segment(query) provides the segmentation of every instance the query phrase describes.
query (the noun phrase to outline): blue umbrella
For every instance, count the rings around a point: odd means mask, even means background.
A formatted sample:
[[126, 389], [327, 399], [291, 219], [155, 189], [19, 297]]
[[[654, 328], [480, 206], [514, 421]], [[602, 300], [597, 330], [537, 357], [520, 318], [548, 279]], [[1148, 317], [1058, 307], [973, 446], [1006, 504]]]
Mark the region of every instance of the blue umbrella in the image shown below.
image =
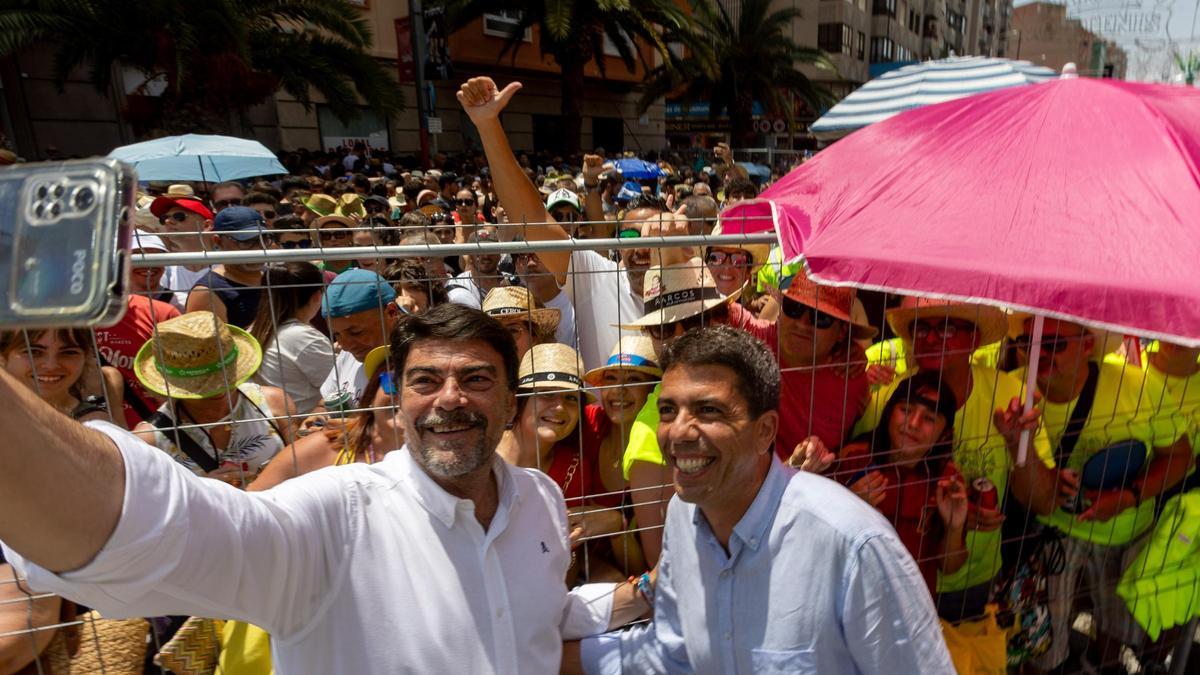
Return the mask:
[[744, 168], [749, 176], [761, 180], [769, 179], [771, 174], [771, 170], [769, 167], [759, 164], [748, 162], [739, 162], [736, 166]]
[[666, 174], [656, 164], [637, 158], [617, 159], [613, 164], [622, 173], [625, 178], [635, 180], [643, 180], [656, 179]]
[[112, 151], [108, 156], [134, 165], [141, 181], [164, 181], [168, 180], [218, 182], [257, 176], [286, 174], [287, 170], [270, 150], [257, 141], [225, 136], [187, 134], [157, 139], [120, 147]]

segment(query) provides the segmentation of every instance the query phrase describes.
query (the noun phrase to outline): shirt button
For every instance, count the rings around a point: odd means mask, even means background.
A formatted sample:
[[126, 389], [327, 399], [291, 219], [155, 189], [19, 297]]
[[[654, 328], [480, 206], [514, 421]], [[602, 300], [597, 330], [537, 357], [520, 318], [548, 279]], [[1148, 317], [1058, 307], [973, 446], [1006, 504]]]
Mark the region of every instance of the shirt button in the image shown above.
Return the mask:
[[726, 632], [723, 636], [723, 639], [727, 641], [730, 640], [732, 636], [730, 632]]
[[757, 540], [755, 537], [751, 537], [749, 541], [750, 545], [752, 546], [756, 546], [757, 544]]
[[730, 575], [730, 571], [728, 570], [724, 570], [718, 575], [722, 578], [728, 578]]

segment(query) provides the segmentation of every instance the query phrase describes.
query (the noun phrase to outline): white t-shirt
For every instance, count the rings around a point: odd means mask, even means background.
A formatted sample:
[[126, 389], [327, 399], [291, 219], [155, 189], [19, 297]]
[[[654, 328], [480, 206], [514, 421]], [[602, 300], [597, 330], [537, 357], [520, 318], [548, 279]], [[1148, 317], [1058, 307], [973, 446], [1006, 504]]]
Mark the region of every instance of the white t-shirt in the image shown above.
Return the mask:
[[327, 338], [309, 324], [293, 319], [278, 326], [275, 335], [268, 345], [263, 345], [263, 361], [255, 379], [260, 383], [281, 388], [292, 397], [300, 414], [308, 413], [322, 401], [320, 388], [334, 367], [334, 359], [332, 346]]
[[587, 371], [604, 365], [622, 332], [613, 324], [628, 324], [641, 318], [644, 314], [640, 288], [636, 294], [631, 290], [627, 273], [615, 262], [593, 251], [581, 250], [572, 253], [563, 292], [578, 310], [575, 315], [577, 325], [578, 349]]
[[548, 308], [559, 309], [561, 318], [556, 331], [556, 342], [570, 346], [578, 351], [578, 345], [576, 341], [576, 320], [574, 308], [569, 297], [566, 292], [561, 291], [555, 297], [544, 305]]
[[475, 281], [471, 270], [467, 270], [447, 281], [446, 286], [450, 302], [471, 307], [480, 310], [482, 306], [483, 293]]
[[320, 396], [324, 399], [334, 398], [339, 391], [348, 391], [352, 393], [355, 405], [361, 397], [367, 383], [367, 377], [362, 363], [357, 360], [351, 352], [344, 350], [336, 354], [333, 367], [320, 387]]
[[190, 291], [197, 281], [211, 270], [211, 266], [205, 267], [197, 271], [193, 271], [184, 266], [177, 265], [166, 267], [161, 283], [162, 288], [172, 292], [170, 303], [182, 312], [185, 311], [187, 297]]
[[112, 438], [124, 456], [125, 487], [121, 520], [100, 553], [83, 568], [57, 576], [5, 548], [5, 557], [27, 575], [32, 588], [73, 598], [111, 618], [174, 615], [237, 618], [269, 631], [275, 670], [280, 673], [559, 673], [562, 641], [600, 633], [608, 626], [614, 584], [594, 584], [568, 593], [564, 580], [570, 561], [564, 500], [554, 480], [536, 471], [512, 467], [496, 456], [492, 466], [499, 493], [498, 509], [486, 532], [475, 518], [473, 502], [454, 497], [438, 486], [402, 447], [376, 463], [330, 467], [288, 481], [268, 491], [248, 494], [220, 481], [197, 477], [156, 449], [110, 424], [88, 424]]

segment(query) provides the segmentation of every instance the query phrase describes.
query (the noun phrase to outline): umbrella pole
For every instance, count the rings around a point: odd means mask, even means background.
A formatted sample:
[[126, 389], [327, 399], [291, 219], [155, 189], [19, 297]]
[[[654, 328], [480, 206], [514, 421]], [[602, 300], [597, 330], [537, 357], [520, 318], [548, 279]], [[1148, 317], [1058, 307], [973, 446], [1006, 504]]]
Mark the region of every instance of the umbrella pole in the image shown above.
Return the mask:
[[205, 173], [203, 166], [203, 156], [198, 154], [198, 162], [200, 170], [202, 177], [203, 189], [206, 196], [208, 195], [209, 190]]
[[[1024, 411], [1027, 415], [1033, 408], [1037, 384], [1036, 379], [1040, 354], [1040, 347], [1043, 333], [1044, 317], [1040, 314], [1034, 316], [1034, 320], [1031, 338], [1025, 390], [1025, 398]], [[1023, 430], [1020, 436], [1016, 465], [1021, 468], [1025, 465], [1031, 434], [1031, 430]]]

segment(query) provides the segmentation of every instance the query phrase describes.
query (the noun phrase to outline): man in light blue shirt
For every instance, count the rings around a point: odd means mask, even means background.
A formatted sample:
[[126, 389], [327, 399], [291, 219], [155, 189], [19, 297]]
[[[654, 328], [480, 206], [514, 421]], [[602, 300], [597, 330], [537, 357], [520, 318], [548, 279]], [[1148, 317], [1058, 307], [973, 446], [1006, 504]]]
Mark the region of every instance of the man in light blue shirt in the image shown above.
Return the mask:
[[666, 346], [660, 406], [659, 444], [672, 471], [677, 493], [668, 508], [654, 600], [654, 620], [648, 625], [583, 641], [580, 656], [588, 673], [819, 673], [825, 675], [868, 673], [919, 673], [926, 675], [954, 672], [933, 604], [916, 564], [885, 519], [869, 505], [829, 479], [784, 467], [771, 450], [779, 420], [779, 369], [768, 349], [748, 334], [725, 326], [692, 330]]

